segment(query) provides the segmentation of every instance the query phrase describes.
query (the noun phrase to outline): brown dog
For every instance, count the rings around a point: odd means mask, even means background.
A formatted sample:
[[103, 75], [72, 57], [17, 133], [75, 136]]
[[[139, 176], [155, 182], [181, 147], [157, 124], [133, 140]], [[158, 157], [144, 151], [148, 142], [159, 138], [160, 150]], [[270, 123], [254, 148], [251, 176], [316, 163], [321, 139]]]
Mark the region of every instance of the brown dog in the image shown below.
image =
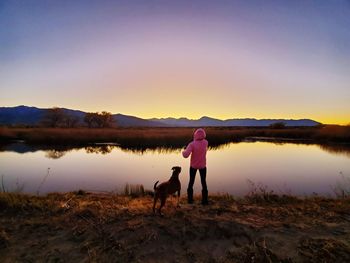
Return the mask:
[[158, 187], [157, 185], [159, 181], [157, 181], [154, 185], [154, 192], [155, 190], [154, 196], [153, 213], [155, 213], [155, 208], [157, 200], [160, 199], [161, 201], [160, 207], [159, 207], [158, 211], [161, 216], [161, 210], [162, 208], [165, 204], [167, 196], [175, 193], [176, 191], [178, 197], [177, 206], [179, 206], [179, 201], [181, 188], [181, 184], [179, 179], [179, 175], [181, 171], [181, 167], [177, 166], [174, 167], [172, 167], [173, 172], [171, 177], [168, 181], [161, 183]]

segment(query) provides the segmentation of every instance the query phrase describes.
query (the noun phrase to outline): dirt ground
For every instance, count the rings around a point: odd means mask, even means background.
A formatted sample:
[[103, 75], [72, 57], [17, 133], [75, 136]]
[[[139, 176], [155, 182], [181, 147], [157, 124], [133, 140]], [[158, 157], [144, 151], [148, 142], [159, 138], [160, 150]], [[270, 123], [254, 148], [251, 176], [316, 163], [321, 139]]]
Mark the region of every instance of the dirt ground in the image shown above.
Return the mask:
[[189, 205], [182, 199], [180, 208], [176, 208], [176, 199], [171, 197], [167, 202], [163, 216], [152, 215], [152, 196], [134, 198], [126, 196], [77, 192], [62, 194], [53, 194], [43, 197], [0, 193], [0, 262], [220, 262], [350, 262], [350, 199], [329, 199], [318, 197], [301, 199], [293, 197], [279, 197], [269, 200], [254, 198], [235, 199], [227, 195], [210, 196], [210, 205], [202, 206], [197, 198], [195, 204]]

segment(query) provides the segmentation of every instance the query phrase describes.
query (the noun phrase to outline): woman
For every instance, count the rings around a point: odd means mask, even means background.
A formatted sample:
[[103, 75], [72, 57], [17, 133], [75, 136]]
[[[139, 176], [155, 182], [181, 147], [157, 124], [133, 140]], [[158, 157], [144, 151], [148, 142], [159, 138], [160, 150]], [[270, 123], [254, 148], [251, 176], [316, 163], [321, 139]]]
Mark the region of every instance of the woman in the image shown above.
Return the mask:
[[206, 134], [203, 128], [199, 128], [194, 133], [194, 140], [190, 143], [188, 145], [182, 153], [183, 157], [188, 158], [191, 154], [190, 165], [190, 178], [187, 191], [188, 199], [188, 203], [191, 204], [193, 203], [193, 187], [197, 170], [199, 170], [200, 175], [201, 179], [202, 189], [202, 205], [208, 205], [208, 193], [206, 181], [206, 174], [207, 170], [206, 165], [206, 157], [208, 142], [205, 138], [206, 138]]

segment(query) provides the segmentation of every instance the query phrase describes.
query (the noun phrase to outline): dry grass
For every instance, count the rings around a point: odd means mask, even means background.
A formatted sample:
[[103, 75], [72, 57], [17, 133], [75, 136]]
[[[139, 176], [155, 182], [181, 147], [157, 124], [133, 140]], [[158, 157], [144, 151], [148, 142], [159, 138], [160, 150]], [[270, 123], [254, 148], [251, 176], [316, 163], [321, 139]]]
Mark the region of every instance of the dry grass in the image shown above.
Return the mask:
[[345, 126], [333, 125], [326, 125], [321, 128], [313, 137], [317, 140], [330, 141], [341, 142], [350, 142], [350, 125]]
[[249, 199], [235, 199], [226, 195], [211, 196], [211, 205], [204, 207], [200, 206], [198, 196], [195, 200], [195, 205], [185, 205], [183, 197], [181, 208], [177, 208], [170, 198], [165, 208], [165, 217], [153, 216], [151, 212], [152, 198], [148, 196], [136, 198], [120, 195], [86, 193], [81, 190], [74, 193], [50, 194], [44, 197], [5, 193], [0, 193], [0, 262], [29, 262], [39, 258], [47, 262], [108, 262], [112, 260], [116, 262], [187, 262], [348, 262], [350, 258], [350, 245], [348, 238], [350, 231], [349, 199], [306, 198], [288, 201], [281, 204], [274, 202], [265, 202], [259, 203]]
[[22, 211], [43, 210], [49, 209], [50, 210], [55, 206], [52, 198], [35, 196], [22, 194], [20, 193], [8, 193], [0, 192], [0, 210]]
[[271, 203], [280, 204], [298, 202], [301, 200], [298, 197], [294, 196], [289, 193], [281, 193], [279, 194], [268, 188], [268, 186], [264, 185], [261, 183], [256, 183], [250, 180], [247, 181], [248, 185], [250, 189], [248, 193], [245, 195], [245, 199], [253, 203], [258, 204]]
[[[72, 129], [56, 128], [6, 128], [2, 127], [0, 130], [0, 141], [23, 140], [28, 143], [38, 144], [75, 145], [82, 145], [90, 143], [105, 142], [112, 142], [117, 143], [125, 147], [136, 148], [159, 147], [159, 146], [176, 148], [185, 146], [191, 139], [195, 128], [121, 128], [99, 129], [77, 128]], [[212, 147], [227, 143], [240, 141], [248, 137], [271, 137], [283, 139], [285, 138], [299, 140], [310, 140], [321, 143], [330, 142], [350, 142], [350, 126], [329, 126], [291, 128], [277, 129], [266, 128], [218, 127], [217, 128], [211, 127], [205, 128]]]
[[144, 186], [141, 184], [129, 184], [127, 183], [124, 188], [124, 193], [122, 193], [126, 196], [137, 197], [145, 196], [143, 195], [147, 194], [145, 193], [150, 191], [145, 191]]

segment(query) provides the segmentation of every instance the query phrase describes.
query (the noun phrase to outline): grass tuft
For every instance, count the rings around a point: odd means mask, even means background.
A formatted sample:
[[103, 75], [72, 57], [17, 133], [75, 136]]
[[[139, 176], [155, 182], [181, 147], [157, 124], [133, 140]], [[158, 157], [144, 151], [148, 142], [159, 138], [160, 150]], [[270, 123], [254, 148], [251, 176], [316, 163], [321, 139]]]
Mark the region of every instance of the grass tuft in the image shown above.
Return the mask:
[[280, 204], [287, 203], [291, 203], [295, 202], [299, 200], [298, 197], [288, 194], [278, 194], [268, 188], [268, 186], [264, 185], [261, 183], [255, 183], [251, 180], [247, 180], [250, 189], [248, 193], [246, 194], [245, 198], [251, 202], [259, 204], [264, 203], [276, 203]]
[[341, 171], [340, 174], [340, 181], [338, 181], [334, 187], [332, 187], [333, 192], [337, 198], [345, 199], [350, 197], [350, 178], [349, 176], [345, 176]]

